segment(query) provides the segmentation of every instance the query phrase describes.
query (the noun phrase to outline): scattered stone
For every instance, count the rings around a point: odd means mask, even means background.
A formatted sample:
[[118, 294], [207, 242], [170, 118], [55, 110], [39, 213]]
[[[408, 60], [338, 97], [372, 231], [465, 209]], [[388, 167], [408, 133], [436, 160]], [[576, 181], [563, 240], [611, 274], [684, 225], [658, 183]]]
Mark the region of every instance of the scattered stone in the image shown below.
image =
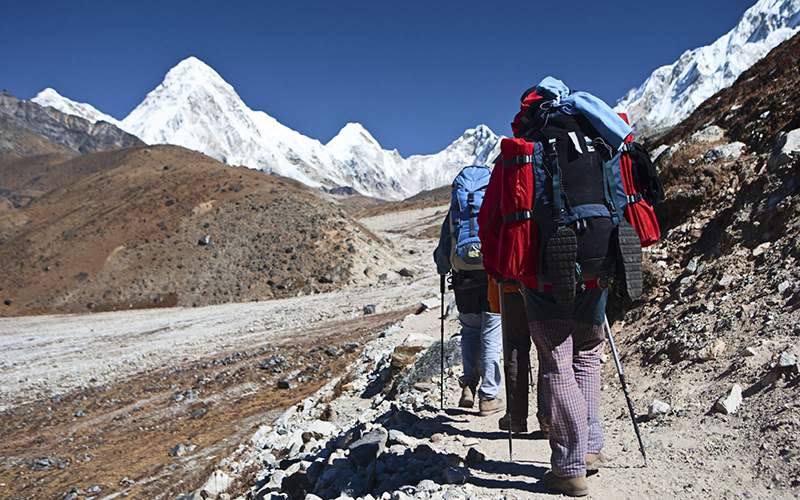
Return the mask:
[[485, 455], [472, 446], [468, 451], [465, 458], [465, 462], [468, 466], [472, 467], [485, 461], [486, 458]]
[[699, 263], [699, 257], [694, 257], [688, 263], [686, 268], [689, 273], [693, 274], [697, 271]]
[[9, 306], [11, 306], [13, 303], [12, 299], [8, 298], [7, 297], [4, 301], [4, 305]]
[[292, 388], [292, 386], [291, 382], [287, 379], [282, 379], [277, 382], [277, 387], [280, 389], [287, 389], [287, 390]]
[[429, 479], [424, 479], [417, 484], [417, 489], [421, 491], [430, 493], [439, 491], [441, 489], [440, 485]]
[[44, 471], [52, 469], [56, 464], [56, 460], [49, 457], [44, 457], [35, 460], [30, 464], [29, 469], [37, 471]]
[[443, 434], [439, 433], [433, 433], [435, 434], [431, 435], [430, 440], [433, 443], [438, 443], [442, 442], [444, 438]]
[[348, 447], [350, 451], [350, 459], [357, 465], [366, 465], [371, 462], [384, 451], [388, 437], [388, 432], [381, 426], [366, 433], [359, 439], [354, 442]]
[[659, 400], [653, 400], [648, 408], [648, 419], [654, 419], [660, 417], [667, 414], [671, 409], [670, 405], [666, 403]]
[[730, 286], [733, 282], [734, 281], [734, 277], [730, 275], [722, 275], [724, 276], [720, 279], [719, 284], [722, 288], [726, 288]]
[[692, 140], [696, 142], [713, 142], [723, 140], [725, 135], [725, 130], [715, 125], [711, 125], [699, 131], [694, 133], [691, 137]]
[[401, 369], [414, 363], [417, 354], [421, 349], [415, 346], [399, 345], [393, 350], [390, 363], [393, 368]]
[[800, 157], [800, 129], [796, 129], [786, 133], [780, 133], [775, 143], [768, 163], [771, 168], [780, 167], [789, 164], [795, 159]]
[[428, 305], [424, 303], [420, 303], [415, 311], [415, 315], [419, 315], [428, 310], [429, 306]]
[[322, 500], [322, 498], [318, 496], [311, 493], [308, 493], [305, 497], [305, 499], [303, 500]]
[[169, 450], [169, 455], [175, 457], [181, 457], [188, 454], [195, 450], [197, 446], [193, 444], [186, 445], [182, 443], [179, 443]]
[[396, 429], [390, 429], [388, 435], [388, 440], [389, 444], [398, 444], [407, 447], [413, 447], [416, 443], [416, 439], [411, 437], [407, 435], [401, 431]]
[[220, 470], [215, 470], [201, 489], [202, 493], [207, 497], [213, 497], [218, 496], [226, 491], [230, 487], [232, 480], [227, 474]]
[[798, 363], [797, 356], [791, 353], [784, 351], [780, 355], [777, 368], [781, 375], [787, 378], [796, 377], [800, 372], [800, 366]]
[[414, 390], [421, 392], [430, 392], [437, 388], [437, 385], [429, 382], [418, 382], [412, 385]]
[[209, 246], [213, 243], [212, 242], [210, 235], [206, 235], [199, 239], [198, 241], [198, 245], [203, 246]]
[[447, 467], [444, 471], [443, 475], [443, 479], [446, 484], [450, 484], [459, 485], [465, 484], [468, 478], [468, 470], [461, 467]]
[[123, 487], [129, 487], [134, 485], [135, 481], [131, 479], [126, 476], [127, 477], [123, 477], [119, 482], [119, 485]]
[[279, 355], [275, 355], [268, 358], [260, 362], [259, 367], [266, 370], [275, 368], [284, 365], [286, 361], [284, 357]]
[[85, 410], [79, 409], [78, 410], [74, 412], [74, 417], [79, 418], [86, 416]]
[[752, 256], [754, 257], [758, 257], [765, 253], [769, 248], [770, 248], [771, 244], [770, 242], [765, 242], [755, 247], [752, 251]]
[[726, 415], [734, 414], [739, 408], [742, 402], [742, 387], [738, 384], [734, 384], [727, 395], [720, 397], [714, 405], [713, 410], [716, 412]]
[[758, 353], [756, 349], [752, 347], [747, 347], [741, 351], [741, 355], [744, 357], [752, 357], [757, 355]]
[[205, 407], [201, 407], [193, 410], [190, 414], [190, 418], [194, 419], [198, 419], [204, 417], [207, 413], [209, 408]]
[[102, 489], [103, 488], [99, 485], [94, 485], [87, 489], [87, 493], [95, 495], [101, 493]]
[[330, 346], [326, 348], [325, 347], [324, 352], [325, 354], [331, 357], [338, 357], [342, 354], [340, 349], [334, 346]]
[[708, 361], [719, 358], [723, 355], [726, 350], [727, 346], [726, 342], [721, 339], [716, 339], [713, 343], [702, 348], [698, 353], [698, 359], [702, 361]]
[[408, 268], [403, 268], [398, 271], [399, 275], [403, 277], [407, 277], [409, 278], [414, 277], [416, 273], [412, 270]]
[[777, 287], [779, 294], [784, 295], [788, 289], [789, 290], [792, 286], [792, 283], [789, 281], [783, 281]]
[[706, 152], [703, 158], [706, 162], [710, 163], [722, 159], [735, 160], [739, 159], [742, 155], [746, 146], [743, 142], [734, 142], [721, 146], [712, 148]]
[[376, 313], [376, 305], [372, 304], [368, 304], [363, 307], [363, 314], [366, 315], [371, 315]]
[[336, 425], [332, 424], [332, 423], [320, 420], [316, 420], [307, 426], [305, 432], [302, 433], [303, 442], [307, 442], [313, 439], [321, 439], [329, 437], [336, 433], [337, 429]]

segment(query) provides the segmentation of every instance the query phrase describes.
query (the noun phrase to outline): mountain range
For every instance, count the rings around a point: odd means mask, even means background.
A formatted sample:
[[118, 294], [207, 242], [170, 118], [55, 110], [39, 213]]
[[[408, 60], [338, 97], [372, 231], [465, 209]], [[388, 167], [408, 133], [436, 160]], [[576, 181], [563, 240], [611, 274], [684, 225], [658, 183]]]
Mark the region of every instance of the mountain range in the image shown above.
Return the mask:
[[329, 190], [352, 189], [364, 195], [388, 199], [398, 199], [449, 183], [462, 166], [490, 162], [498, 142], [497, 136], [484, 124], [467, 130], [445, 149], [435, 154], [403, 157], [395, 150], [385, 150], [363, 126], [357, 123], [348, 123], [326, 144], [306, 136], [282, 124], [265, 112], [253, 110], [246, 105], [232, 87], [216, 71], [196, 57], [189, 57], [168, 71], [163, 81], [123, 120], [117, 120], [87, 104], [75, 102], [48, 88], [39, 93], [32, 101], [94, 122], [107, 121], [151, 144], [174, 144], [201, 152], [230, 165], [243, 165], [298, 180], [310, 186]]
[[653, 72], [642, 85], [629, 91], [616, 105], [616, 110], [628, 112], [639, 135], [649, 135], [656, 134], [680, 122], [691, 114], [698, 106], [718, 92], [732, 85], [740, 75], [764, 57], [774, 48], [800, 31], [800, 0], [759, 0], [745, 12], [738, 25], [710, 45], [686, 51], [674, 63], [660, 67]]
[[[118, 120], [88, 104], [72, 101], [49, 87], [38, 94], [32, 101], [85, 119], [91, 122], [108, 122], [150, 144], [173, 144], [199, 151], [230, 165], [241, 165], [292, 178], [311, 186], [335, 192], [357, 192], [368, 196], [387, 199], [402, 199], [422, 191], [446, 185], [463, 165], [489, 163], [498, 152], [498, 136], [484, 124], [469, 129], [443, 150], [435, 154], [404, 157], [396, 150], [385, 150], [360, 123], [347, 123], [328, 144], [306, 136], [282, 124], [267, 113], [251, 109], [216, 71], [196, 57], [189, 57], [168, 71], [163, 81], [124, 119]], [[674, 63], [656, 69], [641, 86], [628, 92], [616, 105], [616, 110], [628, 112], [639, 135], [648, 136], [667, 129], [685, 118], [705, 100], [733, 83], [739, 75], [800, 29], [800, 0], [760, 0], [746, 12], [737, 26], [710, 45], [687, 51]]]

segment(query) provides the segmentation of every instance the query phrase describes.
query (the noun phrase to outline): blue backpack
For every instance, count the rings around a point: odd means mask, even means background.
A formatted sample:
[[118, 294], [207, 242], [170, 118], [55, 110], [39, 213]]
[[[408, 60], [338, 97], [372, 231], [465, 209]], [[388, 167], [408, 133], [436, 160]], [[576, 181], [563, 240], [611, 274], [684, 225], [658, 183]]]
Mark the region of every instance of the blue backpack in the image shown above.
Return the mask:
[[450, 218], [451, 250], [450, 260], [452, 269], [456, 271], [465, 271], [482, 270], [483, 266], [480, 241], [478, 237], [478, 214], [491, 173], [490, 167], [485, 166], [467, 166], [453, 180], [450, 209]]

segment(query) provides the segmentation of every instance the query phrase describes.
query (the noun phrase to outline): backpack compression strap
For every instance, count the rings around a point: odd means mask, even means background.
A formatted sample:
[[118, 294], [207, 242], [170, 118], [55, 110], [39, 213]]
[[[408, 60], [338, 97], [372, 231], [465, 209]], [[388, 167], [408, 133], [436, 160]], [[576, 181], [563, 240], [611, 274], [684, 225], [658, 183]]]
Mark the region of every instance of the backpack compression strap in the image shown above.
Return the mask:
[[619, 225], [622, 218], [621, 213], [622, 207], [617, 207], [614, 198], [613, 192], [614, 178], [612, 158], [612, 160], [605, 161], [603, 165], [604, 179], [604, 195], [606, 204], [611, 216], [614, 227], [615, 226]]

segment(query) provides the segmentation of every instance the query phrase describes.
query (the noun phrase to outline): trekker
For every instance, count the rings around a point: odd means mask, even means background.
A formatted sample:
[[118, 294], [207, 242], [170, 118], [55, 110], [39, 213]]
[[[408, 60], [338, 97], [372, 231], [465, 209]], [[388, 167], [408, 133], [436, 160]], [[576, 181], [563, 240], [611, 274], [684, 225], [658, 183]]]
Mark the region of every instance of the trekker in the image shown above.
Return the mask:
[[[506, 380], [508, 403], [508, 410], [498, 422], [499, 430], [508, 431], [511, 424], [511, 433], [528, 433], [528, 424], [529, 384], [532, 370], [530, 357], [531, 341], [526, 310], [520, 288], [517, 284], [504, 283], [502, 287], [504, 310], [502, 316], [502, 321], [506, 323], [507, 333], [507, 345], [503, 346], [503, 355], [507, 362]], [[537, 379], [535, 385], [537, 392], [537, 408], [536, 415], [541, 433], [546, 437], [549, 433], [549, 413], [544, 395], [542, 381], [541, 360], [537, 364]], [[489, 300], [491, 312], [500, 313], [500, 285], [490, 276]]]
[[492, 415], [502, 410], [502, 401], [499, 395], [501, 382], [500, 355], [502, 341], [499, 315], [489, 312], [487, 275], [483, 269], [478, 236], [477, 216], [490, 173], [489, 167], [471, 166], [463, 169], [454, 180], [450, 209], [441, 227], [439, 243], [433, 255], [439, 275], [451, 274], [451, 287], [454, 291], [461, 327], [461, 350], [463, 366], [463, 375], [459, 380], [462, 391], [458, 406], [465, 408], [473, 408], [476, 395], [479, 399], [479, 411], [482, 416]]
[[[629, 125], [605, 103], [587, 92], [571, 92], [562, 82], [548, 76], [537, 86], [526, 91], [512, 125], [514, 137], [503, 139], [480, 220], [485, 269], [497, 280], [519, 282], [531, 337], [539, 352], [541, 389], [550, 424], [551, 469], [542, 480], [550, 490], [572, 496], [588, 495], [587, 471], [597, 470], [602, 461], [603, 434], [600, 419], [600, 358], [605, 337], [603, 328], [610, 285], [627, 298], [635, 299], [642, 293], [641, 245], [657, 241], [659, 233], [654, 213], [641, 191], [648, 179], [637, 177], [637, 169], [632, 163], [633, 139]], [[492, 184], [500, 187], [492, 193]]]
[[[503, 351], [506, 367], [506, 392], [508, 399], [507, 413], [498, 421], [499, 429], [508, 432], [510, 424], [512, 433], [528, 433], [528, 414], [531, 340], [526, 312], [519, 285], [513, 282], [506, 281], [502, 286], [505, 311], [502, 311], [502, 320], [505, 324], [507, 336]], [[485, 270], [490, 277], [489, 301], [491, 312], [500, 313], [500, 286], [497, 280], [502, 280], [502, 274], [495, 265], [500, 243], [496, 235], [499, 228], [495, 222], [500, 209], [502, 189], [501, 185], [502, 169], [495, 166], [488, 185], [478, 218], [481, 243]], [[546, 437], [549, 432], [549, 414], [543, 390], [542, 381], [541, 362], [537, 362], [537, 418], [540, 430]]]

